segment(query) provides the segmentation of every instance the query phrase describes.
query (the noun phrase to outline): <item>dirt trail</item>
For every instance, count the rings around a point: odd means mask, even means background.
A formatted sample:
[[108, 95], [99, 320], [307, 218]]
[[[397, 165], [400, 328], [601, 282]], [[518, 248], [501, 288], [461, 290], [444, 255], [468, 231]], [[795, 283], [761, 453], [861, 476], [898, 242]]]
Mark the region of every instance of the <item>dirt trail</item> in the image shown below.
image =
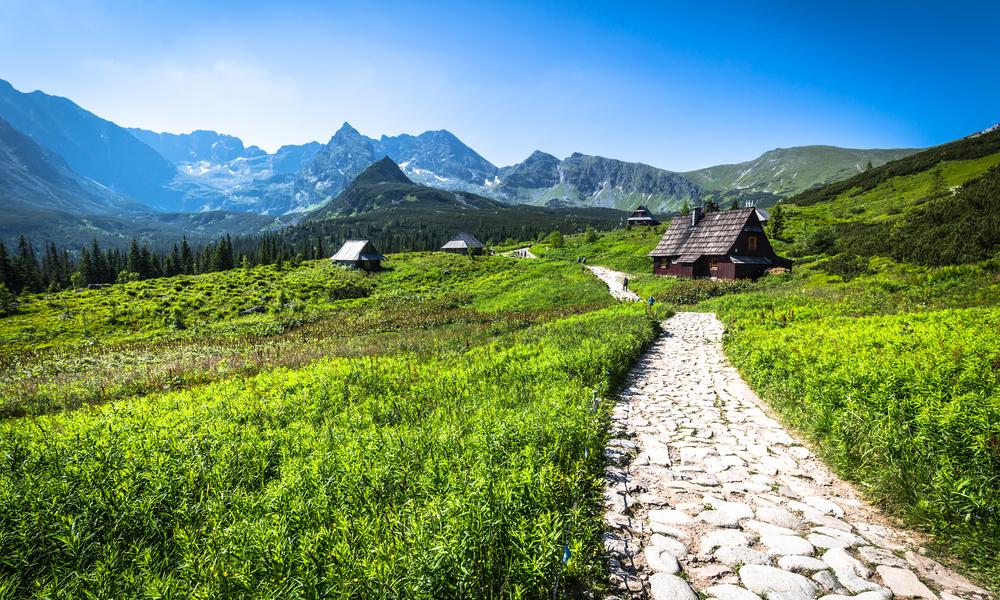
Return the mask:
[[893, 597], [935, 600], [982, 599], [989, 593], [920, 553], [921, 536], [894, 527], [764, 411], [763, 404], [728, 363], [721, 349], [722, 324], [710, 313], [679, 313], [664, 323], [665, 332], [635, 366], [615, 408], [612, 438], [606, 451], [610, 464], [606, 473], [606, 545], [611, 555], [612, 586], [620, 598], [751, 600], [848, 600], [888, 600]]
[[593, 274], [606, 283], [612, 296], [621, 301], [640, 301], [640, 297], [635, 293], [630, 290], [624, 288], [623, 283], [628, 274], [604, 267], [587, 265], [587, 267]]

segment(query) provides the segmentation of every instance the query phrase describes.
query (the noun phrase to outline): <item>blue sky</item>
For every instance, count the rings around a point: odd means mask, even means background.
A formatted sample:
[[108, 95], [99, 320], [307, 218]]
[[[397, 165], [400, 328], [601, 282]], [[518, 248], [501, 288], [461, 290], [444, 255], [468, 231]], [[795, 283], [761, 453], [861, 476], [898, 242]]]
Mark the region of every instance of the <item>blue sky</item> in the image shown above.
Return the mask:
[[927, 146], [953, 139], [1000, 121], [999, 35], [1000, 4], [993, 2], [718, 2], [605, 3], [601, 2], [356, 2], [140, 2], [0, 0], [0, 76], [22, 91], [37, 89], [65, 97], [121, 125], [180, 132], [201, 128], [230, 133], [272, 151], [282, 144], [327, 139], [345, 120], [370, 136], [446, 128], [497, 165], [512, 164], [538, 149], [563, 157], [574, 151], [644, 162], [675, 171], [749, 159], [770, 148], [812, 144], [869, 147]]

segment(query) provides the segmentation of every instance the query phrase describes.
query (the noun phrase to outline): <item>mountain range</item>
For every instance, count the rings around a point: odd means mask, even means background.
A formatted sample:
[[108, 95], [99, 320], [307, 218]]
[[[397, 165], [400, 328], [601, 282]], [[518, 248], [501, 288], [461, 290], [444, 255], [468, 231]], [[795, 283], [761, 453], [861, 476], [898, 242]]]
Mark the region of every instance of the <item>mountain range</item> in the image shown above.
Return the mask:
[[555, 230], [570, 232], [584, 228], [607, 229], [621, 225], [623, 214], [619, 211], [605, 208], [585, 207], [568, 207], [556, 208], [510, 204], [462, 190], [448, 190], [422, 185], [411, 180], [391, 157], [384, 156], [364, 169], [334, 198], [317, 209], [306, 214], [294, 225], [283, 229], [283, 239], [304, 246], [317, 239], [378, 239], [379, 250], [391, 252], [409, 248], [438, 248], [456, 231], [473, 231], [484, 240], [532, 239]]
[[62, 157], [42, 147], [29, 137], [15, 129], [6, 120], [0, 119], [0, 215], [0, 240], [11, 240], [21, 235], [59, 240], [65, 244], [83, 244], [93, 239], [115, 243], [126, 243], [132, 235], [155, 234], [159, 237], [176, 239], [184, 234], [195, 240], [200, 239], [211, 240], [229, 231], [253, 231], [269, 225], [273, 219], [256, 214], [212, 211], [196, 213], [151, 212], [149, 207], [80, 175], [70, 167]]
[[[213, 213], [221, 220], [255, 225], [296, 222], [334, 200], [370, 165], [387, 156], [412, 183], [512, 204], [525, 204], [551, 208], [602, 207], [630, 210], [641, 203], [660, 213], [676, 212], [683, 205], [719, 198], [763, 205], [913, 153], [914, 149], [861, 150], [816, 146], [772, 150], [752, 161], [679, 173], [640, 163], [577, 153], [562, 159], [538, 150], [518, 164], [497, 168], [447, 130], [370, 138], [346, 123], [327, 141], [283, 146], [272, 154], [230, 135], [201, 130], [185, 134], [162, 133], [137, 128], [125, 129], [84, 109], [67, 99], [36, 91], [24, 94], [0, 79], [0, 119], [6, 120], [5, 145], [35, 157], [31, 161], [7, 159], [0, 167], [0, 208], [8, 213], [27, 204], [34, 210], [21, 211], [21, 226], [44, 224], [46, 213], [59, 214], [59, 219], [101, 214], [111, 216], [148, 214], [158, 223], [157, 213]], [[157, 235], [153, 225], [141, 234]], [[25, 139], [37, 146], [28, 152]]]

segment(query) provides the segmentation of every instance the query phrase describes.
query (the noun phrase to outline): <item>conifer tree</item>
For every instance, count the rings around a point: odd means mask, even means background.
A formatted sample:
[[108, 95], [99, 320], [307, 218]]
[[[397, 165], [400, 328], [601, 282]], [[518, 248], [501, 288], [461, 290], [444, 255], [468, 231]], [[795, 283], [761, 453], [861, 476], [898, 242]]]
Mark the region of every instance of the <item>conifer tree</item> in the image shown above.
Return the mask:
[[140, 247], [136, 238], [133, 237], [131, 240], [128, 253], [128, 257], [126, 270], [130, 272], [142, 274], [141, 263], [142, 265], [142, 259]]
[[781, 204], [777, 204], [771, 209], [770, 216], [766, 225], [768, 235], [775, 239], [783, 239], [785, 225], [784, 210]]
[[194, 274], [195, 271], [194, 266], [194, 259], [193, 254], [186, 238], [186, 236], [182, 237], [181, 250], [181, 271], [185, 274]]
[[0, 283], [6, 286], [11, 291], [14, 287], [14, 275], [13, 268], [8, 255], [7, 250], [4, 244], [0, 241]]

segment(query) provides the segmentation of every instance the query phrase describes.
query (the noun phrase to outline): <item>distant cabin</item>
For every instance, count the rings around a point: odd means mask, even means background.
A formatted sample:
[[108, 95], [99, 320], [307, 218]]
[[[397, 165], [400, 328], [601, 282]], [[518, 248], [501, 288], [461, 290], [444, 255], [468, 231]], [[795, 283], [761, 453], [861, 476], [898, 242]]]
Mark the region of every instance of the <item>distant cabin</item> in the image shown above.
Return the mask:
[[761, 276], [769, 269], [779, 267], [791, 269], [792, 261], [776, 255], [766, 236], [756, 208], [745, 208], [725, 211], [705, 212], [700, 208], [695, 208], [690, 215], [675, 218], [655, 249], [648, 254], [653, 260], [653, 274], [693, 277], [711, 277], [721, 279], [755, 278]]
[[459, 254], [482, 254], [486, 246], [474, 236], [468, 233], [459, 233], [442, 247], [440, 251]]
[[381, 261], [387, 260], [383, 255], [379, 253], [372, 243], [368, 240], [348, 240], [341, 247], [330, 259], [334, 264], [369, 271], [376, 271], [381, 269]]
[[638, 206], [627, 220], [628, 225], [633, 226], [655, 226], [660, 224], [660, 220], [659, 222], [647, 207], [643, 206]]

